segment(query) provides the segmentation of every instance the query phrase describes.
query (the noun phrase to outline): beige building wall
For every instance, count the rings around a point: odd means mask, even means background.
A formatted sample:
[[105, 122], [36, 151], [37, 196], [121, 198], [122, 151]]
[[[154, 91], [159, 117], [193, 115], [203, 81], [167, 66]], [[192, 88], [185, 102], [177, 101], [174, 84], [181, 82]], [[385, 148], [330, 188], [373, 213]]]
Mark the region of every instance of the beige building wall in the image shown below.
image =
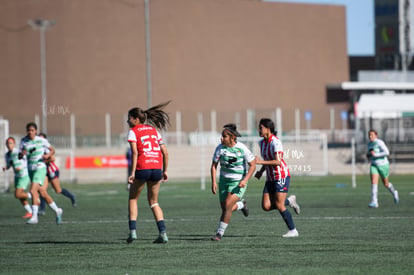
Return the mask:
[[[184, 131], [196, 130], [196, 113], [216, 110], [219, 118], [231, 120], [234, 112], [243, 112], [247, 109], [266, 110], [282, 109], [285, 130], [293, 129], [294, 109], [309, 110], [313, 112], [312, 128], [329, 129], [329, 108], [346, 109], [346, 105], [326, 105], [325, 85], [348, 80], [348, 60], [346, 44], [345, 6], [274, 3], [238, 0], [158, 0], [150, 2], [151, 56], [152, 74], [152, 101], [153, 105], [172, 99], [167, 111], [172, 114], [172, 131], [175, 127], [175, 111], [182, 111]], [[12, 133], [23, 132], [26, 123], [42, 113], [39, 33], [27, 25], [27, 19], [56, 19], [56, 25], [46, 32], [47, 91], [48, 131], [50, 135], [62, 135], [69, 133], [69, 114], [76, 114], [77, 134], [104, 134], [104, 113], [113, 113], [112, 128], [113, 132], [122, 132], [125, 126], [123, 116], [131, 106], [147, 107], [144, 7], [144, 0], [0, 0], [0, 115], [10, 120]], [[206, 131], [210, 127], [206, 121]]]

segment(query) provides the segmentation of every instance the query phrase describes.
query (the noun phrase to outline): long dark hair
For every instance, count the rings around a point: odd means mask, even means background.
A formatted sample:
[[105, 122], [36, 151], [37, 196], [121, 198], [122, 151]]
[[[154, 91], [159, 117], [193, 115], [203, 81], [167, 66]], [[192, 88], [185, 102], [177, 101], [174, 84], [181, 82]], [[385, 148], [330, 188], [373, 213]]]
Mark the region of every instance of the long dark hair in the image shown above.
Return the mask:
[[165, 106], [169, 104], [171, 101], [167, 101], [169, 102], [162, 103], [152, 107], [146, 110], [136, 107], [129, 110], [128, 112], [128, 116], [139, 119], [140, 123], [146, 123], [151, 125], [160, 130], [164, 130], [165, 129], [170, 125], [169, 118], [168, 114], [162, 110]]
[[277, 131], [275, 130], [275, 126], [273, 121], [271, 119], [267, 118], [262, 118], [259, 123], [259, 125], [263, 125], [266, 128], [270, 129], [271, 133], [276, 136], [277, 135]]
[[223, 129], [226, 130], [232, 135], [237, 138], [237, 137], [241, 137], [241, 134], [237, 131], [237, 127], [236, 124], [232, 123], [230, 123], [225, 125], [224, 124]]

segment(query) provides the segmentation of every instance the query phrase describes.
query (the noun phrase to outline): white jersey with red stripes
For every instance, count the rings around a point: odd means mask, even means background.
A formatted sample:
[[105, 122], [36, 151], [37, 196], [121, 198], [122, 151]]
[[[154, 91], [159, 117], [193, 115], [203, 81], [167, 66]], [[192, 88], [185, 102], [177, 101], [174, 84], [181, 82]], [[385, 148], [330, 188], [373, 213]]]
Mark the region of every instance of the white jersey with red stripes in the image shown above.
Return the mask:
[[52, 179], [56, 177], [56, 172], [60, 171], [59, 170], [59, 169], [55, 163], [56, 162], [50, 162], [48, 163], [47, 164], [47, 174], [51, 179], [52, 177]]
[[281, 142], [279, 138], [272, 134], [268, 140], [263, 139], [259, 142], [259, 146], [262, 158], [266, 161], [275, 160], [281, 160], [281, 165], [271, 166], [266, 164], [266, 173], [267, 181], [273, 181], [285, 178], [290, 175], [289, 170], [283, 158], [283, 147]]

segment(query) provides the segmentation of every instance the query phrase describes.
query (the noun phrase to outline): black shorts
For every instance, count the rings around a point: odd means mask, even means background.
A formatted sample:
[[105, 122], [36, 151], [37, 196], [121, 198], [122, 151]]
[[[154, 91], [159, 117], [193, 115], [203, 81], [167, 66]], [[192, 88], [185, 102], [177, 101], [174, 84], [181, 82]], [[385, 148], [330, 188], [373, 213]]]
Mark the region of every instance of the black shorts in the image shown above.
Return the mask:
[[287, 193], [290, 185], [290, 176], [286, 176], [288, 177], [280, 179], [273, 181], [266, 181], [264, 188], [263, 193], [268, 193], [272, 194], [277, 193]]
[[161, 169], [145, 169], [143, 170], [136, 170], [135, 173], [135, 179], [142, 181], [147, 181], [156, 182], [160, 181], [163, 177], [163, 173]]

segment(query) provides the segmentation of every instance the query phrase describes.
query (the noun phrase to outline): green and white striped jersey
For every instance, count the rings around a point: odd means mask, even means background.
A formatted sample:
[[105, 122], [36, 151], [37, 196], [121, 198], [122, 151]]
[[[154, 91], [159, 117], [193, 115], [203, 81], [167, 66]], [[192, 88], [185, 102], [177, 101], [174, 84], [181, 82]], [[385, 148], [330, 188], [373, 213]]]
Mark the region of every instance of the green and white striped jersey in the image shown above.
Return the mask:
[[28, 151], [27, 152], [28, 170], [30, 171], [34, 171], [40, 168], [46, 167], [46, 165], [44, 161], [43, 156], [45, 152], [50, 146], [50, 144], [47, 139], [37, 136], [32, 141], [29, 137], [25, 136], [21, 141], [20, 146], [20, 153], [24, 150]]
[[247, 173], [248, 169], [247, 164], [252, 161], [255, 157], [247, 147], [243, 143], [237, 142], [234, 147], [227, 147], [221, 144], [216, 147], [213, 157], [212, 161], [215, 163], [220, 162], [220, 178], [237, 181], [241, 180]]
[[5, 156], [7, 170], [11, 167], [12, 167], [16, 178], [20, 178], [24, 177], [28, 175], [27, 165], [27, 161], [25, 156], [21, 159], [18, 158], [19, 152], [18, 148], [14, 148], [13, 150], [6, 153]]
[[373, 142], [369, 142], [368, 145], [368, 152], [374, 151], [375, 153], [375, 157], [371, 156], [370, 161], [371, 159], [371, 165], [380, 166], [385, 165], [389, 163], [387, 156], [389, 155], [389, 151], [383, 140], [376, 138]]

